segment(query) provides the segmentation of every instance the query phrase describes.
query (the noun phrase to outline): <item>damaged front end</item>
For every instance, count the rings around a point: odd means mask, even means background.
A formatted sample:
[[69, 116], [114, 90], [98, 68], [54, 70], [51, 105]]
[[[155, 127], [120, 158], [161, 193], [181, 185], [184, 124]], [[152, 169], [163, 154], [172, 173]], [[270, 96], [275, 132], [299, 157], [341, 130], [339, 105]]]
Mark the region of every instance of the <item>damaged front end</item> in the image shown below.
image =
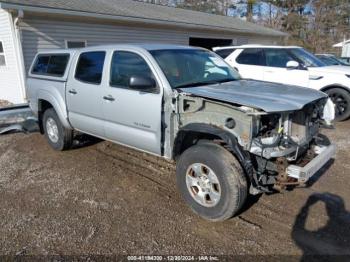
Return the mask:
[[251, 158], [255, 170], [251, 193], [268, 192], [275, 190], [280, 191], [289, 187], [303, 185], [327, 163], [335, 154], [335, 146], [331, 144], [326, 137], [322, 136], [319, 132], [320, 126], [330, 126], [332, 117], [329, 110], [332, 106], [327, 99], [320, 99], [320, 100], [307, 104], [303, 109], [296, 111], [257, 115], [255, 118], [255, 127], [253, 131], [253, 137], [250, 148]]
[[331, 128], [334, 117], [334, 105], [324, 93], [309, 89], [249, 81], [242, 81], [219, 85], [194, 88], [187, 88], [181, 91], [178, 97], [177, 109], [177, 116], [173, 125], [179, 129], [175, 133], [182, 134], [186, 131], [190, 131], [194, 124], [196, 125], [195, 131], [206, 133], [208, 126], [216, 129], [215, 136], [220, 138], [217, 142], [230, 150], [237, 157], [245, 171], [251, 183], [250, 193], [255, 194], [266, 192], [282, 191], [287, 188], [303, 185], [327, 163], [335, 154], [335, 147], [319, 132], [322, 127]]

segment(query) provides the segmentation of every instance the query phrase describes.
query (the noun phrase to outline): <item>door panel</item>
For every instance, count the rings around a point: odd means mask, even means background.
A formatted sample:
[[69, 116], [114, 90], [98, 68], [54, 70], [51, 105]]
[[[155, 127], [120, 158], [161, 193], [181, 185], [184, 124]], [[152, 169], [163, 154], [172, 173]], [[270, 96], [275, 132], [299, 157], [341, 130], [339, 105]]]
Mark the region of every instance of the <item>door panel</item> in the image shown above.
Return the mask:
[[105, 120], [104, 124], [106, 136], [109, 139], [132, 147], [136, 147], [145, 151], [157, 154], [161, 154], [161, 125], [162, 103], [162, 92], [148, 93], [130, 89], [128, 83], [131, 76], [154, 77], [152, 72], [149, 66], [145, 60], [141, 55], [135, 53], [123, 51], [117, 52], [113, 54], [110, 70], [110, 85], [106, 86], [104, 90], [104, 96], [112, 99], [103, 101], [103, 109]]
[[308, 87], [309, 81], [309, 75], [308, 70], [299, 68], [291, 69], [286, 67], [287, 63], [291, 61], [295, 61], [295, 58], [285, 49], [267, 49], [263, 51], [265, 52], [266, 66], [264, 69], [264, 80], [270, 82], [280, 83], [299, 86]]
[[115, 98], [114, 102], [106, 101], [104, 103], [103, 108], [105, 116], [105, 126], [106, 138], [129, 146], [136, 147], [149, 152], [157, 154], [160, 154], [161, 126], [161, 98], [160, 94], [147, 94], [129, 90], [117, 89], [112, 87], [108, 90], [108, 94]]
[[264, 68], [263, 66], [247, 65], [239, 65], [239, 67], [237, 68], [242, 78], [247, 79], [251, 79], [263, 81], [264, 79]]
[[103, 91], [101, 84], [103, 68], [105, 57], [105, 52], [87, 52], [81, 54], [77, 62], [76, 72], [72, 72], [69, 78], [66, 90], [66, 98], [69, 118], [70, 122], [75, 129], [97, 136], [104, 137], [103, 118], [103, 111], [102, 107], [103, 101], [102, 97]]
[[309, 83], [309, 74], [307, 70], [291, 69], [282, 68], [270, 67], [266, 67], [264, 70], [264, 81], [272, 82], [277, 83], [300, 86], [304, 87], [308, 87]]

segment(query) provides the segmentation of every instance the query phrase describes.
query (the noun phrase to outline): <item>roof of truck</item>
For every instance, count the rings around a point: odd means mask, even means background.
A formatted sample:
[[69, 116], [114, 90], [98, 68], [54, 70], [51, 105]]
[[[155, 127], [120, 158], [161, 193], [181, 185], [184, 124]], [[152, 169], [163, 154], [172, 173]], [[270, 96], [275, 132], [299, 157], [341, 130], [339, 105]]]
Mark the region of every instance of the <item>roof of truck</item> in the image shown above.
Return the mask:
[[266, 45], [254, 44], [250, 44], [248, 45], [244, 45], [230, 46], [214, 47], [213, 49], [214, 51], [226, 49], [239, 49], [256, 48], [270, 48], [281, 49], [298, 48], [302, 48], [298, 46], [289, 46], [271, 45]]

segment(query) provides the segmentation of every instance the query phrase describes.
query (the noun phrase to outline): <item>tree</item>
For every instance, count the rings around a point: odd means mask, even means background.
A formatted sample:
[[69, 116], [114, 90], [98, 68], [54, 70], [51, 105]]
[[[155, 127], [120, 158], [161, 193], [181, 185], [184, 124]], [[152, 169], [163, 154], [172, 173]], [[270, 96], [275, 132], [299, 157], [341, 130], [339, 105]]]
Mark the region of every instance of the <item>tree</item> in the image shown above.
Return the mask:
[[312, 13], [310, 21], [308, 34], [307, 38], [308, 42], [313, 48], [314, 52], [322, 52], [329, 49], [334, 43], [342, 41], [344, 37], [350, 37], [350, 25], [349, 21], [350, 13], [350, 3], [346, 0], [314, 0], [313, 3]]
[[254, 5], [256, 4], [256, 0], [247, 0], [247, 21], [252, 21], [253, 19]]
[[[222, 15], [234, 14], [240, 17], [245, 17], [249, 21], [283, 31], [289, 34], [286, 44], [293, 44], [303, 46], [315, 52], [325, 52], [334, 51], [331, 48], [334, 43], [350, 38], [350, 0], [142, 0], [150, 2], [175, 5], [180, 7], [210, 13]], [[268, 10], [260, 8], [264, 2], [268, 6]]]

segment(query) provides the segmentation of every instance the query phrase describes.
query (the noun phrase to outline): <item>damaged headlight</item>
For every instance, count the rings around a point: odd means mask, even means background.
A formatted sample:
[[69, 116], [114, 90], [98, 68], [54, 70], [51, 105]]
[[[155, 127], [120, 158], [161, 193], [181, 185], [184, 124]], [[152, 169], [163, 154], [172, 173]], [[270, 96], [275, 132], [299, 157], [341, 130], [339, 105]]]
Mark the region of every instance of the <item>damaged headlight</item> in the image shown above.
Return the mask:
[[329, 97], [324, 107], [323, 114], [323, 120], [324, 120], [326, 125], [331, 126], [333, 121], [334, 121], [335, 117], [335, 105], [331, 99]]

